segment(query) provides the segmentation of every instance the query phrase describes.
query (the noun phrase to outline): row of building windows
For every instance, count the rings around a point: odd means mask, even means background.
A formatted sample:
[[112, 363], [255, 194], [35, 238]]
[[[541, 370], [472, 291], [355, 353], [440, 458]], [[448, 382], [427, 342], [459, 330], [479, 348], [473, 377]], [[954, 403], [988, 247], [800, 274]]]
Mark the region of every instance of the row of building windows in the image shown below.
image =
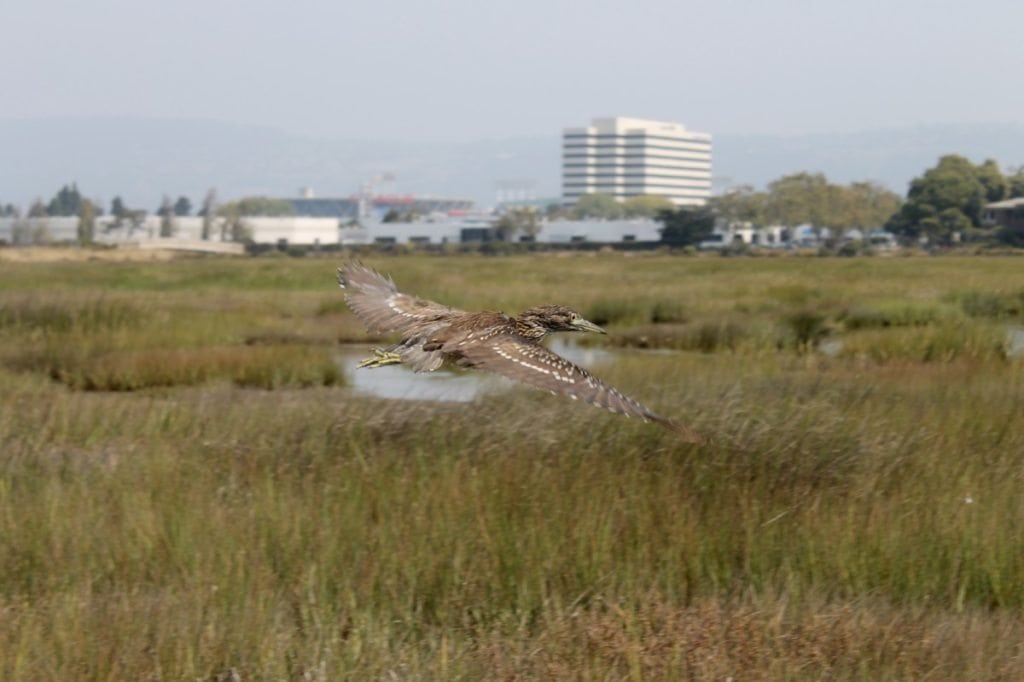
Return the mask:
[[564, 154], [562, 159], [566, 162], [573, 161], [586, 161], [612, 163], [619, 165], [629, 162], [640, 163], [651, 160], [677, 162], [703, 162], [710, 166], [711, 158], [710, 154], [700, 154], [693, 152], [686, 152], [676, 156], [668, 156], [660, 154], [644, 155], [589, 154]]
[[700, 174], [711, 174], [711, 164], [691, 160], [687, 162], [672, 164], [630, 164], [628, 167], [622, 164], [604, 162], [600, 163], [565, 163], [562, 168], [563, 172], [577, 172], [600, 173], [614, 172], [621, 174], [633, 174], [647, 170], [658, 171], [677, 171]]
[[712, 145], [710, 142], [700, 141], [678, 141], [674, 144], [669, 144], [658, 141], [639, 140], [620, 142], [610, 142], [602, 140], [587, 142], [581, 142], [573, 140], [563, 140], [563, 147], [570, 148], [584, 148], [588, 147], [611, 148], [647, 148], [654, 147], [674, 149], [685, 148], [710, 149]]
[[[675, 204], [690, 204], [699, 205], [705, 203], [708, 195], [698, 194], [660, 194], [665, 198]], [[565, 203], [570, 204], [575, 203], [581, 196], [585, 196], [587, 193], [577, 193], [567, 192], [563, 194], [563, 199]], [[633, 192], [629, 193], [616, 195], [616, 198], [623, 200], [639, 196], [648, 196], [643, 192]]]
[[563, 146], [563, 153], [568, 153], [584, 151], [609, 153], [609, 149], [613, 153], [620, 155], [627, 154], [644, 154], [650, 151], [663, 151], [681, 153], [692, 152], [704, 154], [711, 154], [711, 146], [704, 146], [694, 145], [686, 147], [670, 147], [662, 145], [629, 146], [611, 145], [571, 145], [567, 144]]
[[649, 173], [669, 172], [692, 176], [705, 176], [710, 175], [710, 167], [706, 165], [689, 164], [685, 165], [649, 165], [633, 164], [626, 166], [619, 164], [563, 164], [563, 173], [597, 175], [635, 175]]
[[584, 191], [589, 190], [598, 193], [605, 193], [614, 195], [627, 190], [635, 190], [647, 194], [655, 194], [677, 192], [701, 192], [706, 194], [710, 192], [710, 186], [706, 184], [694, 184], [690, 183], [684, 184], [644, 183], [612, 184], [599, 183], [595, 184], [589, 183], [567, 183], [562, 187], [566, 190], [579, 190]]
[[598, 133], [563, 133], [563, 139], [568, 140], [586, 140], [595, 139], [599, 140], [610, 139], [619, 139], [628, 141], [643, 140], [652, 140], [674, 142], [698, 142], [710, 144], [710, 140], [702, 136], [698, 137], [679, 137], [652, 135], [644, 133], [622, 134]]
[[698, 141], [690, 142], [680, 142], [676, 144], [669, 144], [658, 142], [584, 142], [580, 142], [568, 140], [563, 140], [562, 148], [616, 148], [633, 149], [656, 148], [679, 149], [692, 148], [710, 150], [712, 146], [711, 142], [702, 142]]
[[608, 148], [603, 148], [599, 149], [593, 146], [568, 146], [563, 148], [563, 154], [584, 154], [593, 155], [602, 154], [608, 156], [645, 156], [656, 153], [665, 154], [692, 154], [711, 155], [711, 148], [699, 149], [686, 149], [659, 147], [633, 148], [612, 149]]
[[692, 178], [704, 180], [711, 182], [711, 173], [689, 173], [681, 171], [673, 174], [665, 173], [562, 173], [562, 178], [618, 178], [628, 180], [642, 180], [646, 178], [657, 177], [662, 177], [670, 179], [688, 178]]

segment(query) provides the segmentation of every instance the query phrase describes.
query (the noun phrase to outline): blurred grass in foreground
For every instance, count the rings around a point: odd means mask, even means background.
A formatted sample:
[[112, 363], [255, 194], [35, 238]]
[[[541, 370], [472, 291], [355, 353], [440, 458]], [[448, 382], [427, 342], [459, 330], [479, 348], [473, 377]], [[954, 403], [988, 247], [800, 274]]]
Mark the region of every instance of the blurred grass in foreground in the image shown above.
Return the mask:
[[[712, 328], [720, 318], [746, 331], [676, 354], [626, 353], [597, 372], [627, 392], [715, 437], [705, 448], [680, 444], [666, 431], [523, 388], [465, 405], [376, 400], [316, 381], [254, 380], [263, 390], [248, 390], [230, 367], [314, 367], [337, 339], [358, 338], [358, 324], [334, 305], [332, 261], [186, 261], [126, 268], [127, 287], [112, 264], [18, 266], [0, 276], [0, 679], [263, 679], [726, 678], [911, 678], [1012, 679], [1024, 676], [1024, 541], [1016, 526], [1024, 511], [1024, 373], [1000, 342], [1006, 308], [996, 317], [963, 313], [950, 292], [1023, 290], [1024, 272], [1011, 260], [777, 261], [599, 257], [572, 259], [407, 258], [376, 263], [413, 292], [469, 308], [622, 300], [624, 286], [676, 304], [686, 318], [628, 320], [611, 331]], [[130, 393], [92, 390], [50, 372], [57, 362], [97, 376], [144, 375], [148, 364], [186, 373], [214, 363], [202, 380], [158, 382]], [[828, 357], [799, 346], [788, 318], [817, 310], [821, 331], [843, 341], [842, 351]], [[846, 310], [898, 310], [902, 305], [943, 310], [920, 324], [842, 324]]]

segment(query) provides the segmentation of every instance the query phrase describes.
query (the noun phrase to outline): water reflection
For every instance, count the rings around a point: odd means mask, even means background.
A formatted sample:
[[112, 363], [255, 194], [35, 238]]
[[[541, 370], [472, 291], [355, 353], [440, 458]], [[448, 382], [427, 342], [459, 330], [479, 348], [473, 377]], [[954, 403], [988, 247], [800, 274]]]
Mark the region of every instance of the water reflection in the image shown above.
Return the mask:
[[[501, 390], [511, 385], [510, 380], [485, 372], [467, 372], [445, 369], [417, 374], [407, 368], [395, 365], [372, 369], [357, 369], [358, 363], [370, 355], [372, 346], [351, 345], [341, 348], [336, 354], [336, 361], [343, 370], [350, 385], [358, 392], [385, 399], [467, 402], [486, 392]], [[555, 337], [547, 344], [553, 351], [586, 368], [591, 368], [614, 357], [615, 352], [605, 349], [578, 346], [572, 338]]]
[[1007, 329], [1006, 350], [1008, 357], [1019, 357], [1024, 356], [1024, 326], [1010, 325]]
[[827, 338], [819, 343], [818, 348], [817, 348], [820, 353], [828, 357], [838, 357], [844, 347], [844, 343], [841, 339], [831, 338]]

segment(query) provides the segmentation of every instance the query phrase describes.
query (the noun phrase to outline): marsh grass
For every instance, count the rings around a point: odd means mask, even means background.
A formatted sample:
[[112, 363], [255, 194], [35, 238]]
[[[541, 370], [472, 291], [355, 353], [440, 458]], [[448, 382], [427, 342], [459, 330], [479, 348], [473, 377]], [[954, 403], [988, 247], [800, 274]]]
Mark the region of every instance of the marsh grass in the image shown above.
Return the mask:
[[996, 318], [1020, 316], [1024, 311], [1024, 291], [1009, 293], [997, 291], [986, 291], [969, 290], [949, 292], [945, 299], [960, 306], [964, 313], [972, 317], [983, 317]]
[[751, 335], [749, 330], [740, 322], [733, 320], [707, 321], [690, 324], [653, 324], [634, 327], [612, 335], [608, 343], [613, 346], [630, 348], [688, 350], [706, 353], [735, 350]]
[[29, 349], [7, 360], [8, 367], [25, 371], [39, 372], [73, 389], [92, 391], [132, 391], [150, 388], [194, 385], [214, 380], [229, 380], [240, 386], [270, 389], [281, 387], [329, 386], [344, 383], [344, 378], [328, 350], [301, 345], [252, 346], [248, 347], [227, 346], [192, 348], [150, 348], [141, 350], [97, 351], [76, 346], [52, 343], [40, 349]]
[[959, 318], [957, 311], [945, 305], [933, 303], [921, 303], [905, 301], [883, 302], [870, 307], [858, 306], [843, 311], [836, 317], [846, 330], [900, 327], [917, 327], [955, 321]]
[[1008, 353], [1006, 328], [1001, 324], [950, 322], [931, 326], [886, 331], [868, 330], [846, 335], [841, 353], [846, 356], [865, 358], [878, 363], [903, 362], [944, 363], [963, 360], [985, 363], [999, 363], [1006, 360]]
[[812, 308], [801, 308], [788, 313], [782, 317], [783, 329], [780, 341], [783, 345], [787, 345], [801, 352], [805, 352], [815, 347], [828, 332], [826, 324], [827, 318], [823, 312]]
[[[375, 400], [339, 388], [256, 377], [270, 392], [236, 386], [237, 353], [257, 367], [315, 364], [328, 345], [287, 341], [244, 344], [254, 334], [348, 325], [343, 313], [316, 314], [336, 263], [309, 259], [184, 263], [108, 271], [103, 263], [0, 271], [0, 305], [24, 296], [89, 301], [111, 287], [145, 314], [138, 324], [97, 324], [76, 338], [62, 326], [5, 325], [0, 338], [0, 679], [726, 679], [1015, 679], [1024, 677], [1024, 543], [1014, 521], [1024, 514], [1019, 478], [1024, 462], [1024, 367], [989, 350], [1001, 321], [964, 315], [958, 321], [842, 331], [850, 355], [826, 358], [774, 344], [780, 314], [839, 303], [871, 307], [905, 290], [909, 302], [941, 305], [947, 290], [1024, 285], [1024, 276], [998, 259], [862, 261], [639, 259], [594, 257], [558, 261], [559, 301], [614, 299], [621, 280], [686, 305], [688, 329], [730, 318], [747, 332], [731, 349], [716, 343], [712, 352], [626, 353], [597, 372], [614, 386], [713, 437], [703, 448], [677, 442], [670, 432], [526, 389], [513, 389], [467, 405]], [[420, 287], [412, 291], [466, 308], [519, 307], [554, 300], [549, 259], [397, 258], [378, 264]], [[5, 363], [47, 348], [82, 373], [116, 377], [145, 365], [236, 367], [219, 379], [136, 393], [75, 390], [38, 370]], [[822, 295], [765, 293], [775, 287], [810, 288], [829, 281]], [[908, 350], [864, 357], [894, 343]], [[737, 302], [756, 312], [735, 318]]]
[[644, 324], [683, 323], [689, 319], [684, 303], [678, 300], [668, 298], [650, 299], [640, 297], [632, 299], [601, 299], [589, 305], [582, 313], [585, 318], [601, 326], [618, 326]]
[[7, 331], [35, 331], [85, 334], [141, 325], [147, 317], [142, 309], [128, 302], [101, 298], [72, 301], [27, 295], [15, 297], [0, 304], [0, 329]]

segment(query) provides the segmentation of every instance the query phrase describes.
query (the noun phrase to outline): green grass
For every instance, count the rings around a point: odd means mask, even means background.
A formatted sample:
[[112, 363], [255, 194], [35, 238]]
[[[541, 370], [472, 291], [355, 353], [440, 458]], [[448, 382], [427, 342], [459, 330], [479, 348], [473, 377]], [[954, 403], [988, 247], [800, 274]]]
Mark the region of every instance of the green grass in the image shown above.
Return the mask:
[[[955, 292], [1024, 290], [1024, 273], [1013, 259], [709, 259], [612, 256], [570, 258], [410, 257], [372, 260], [410, 291], [467, 308], [519, 309], [540, 302], [564, 302], [583, 311], [603, 300], [671, 301], [680, 314], [652, 320], [650, 311], [609, 322], [613, 339], [645, 330], [689, 343], [673, 354], [626, 351], [596, 372], [624, 391], [713, 437], [705, 447], [682, 444], [668, 431], [522, 388], [463, 405], [379, 400], [353, 393], [320, 364], [338, 339], [355, 338], [359, 325], [332, 303], [334, 261], [314, 259], [6, 266], [1, 272], [0, 341], [0, 679], [498, 679], [1015, 679], [1024, 676], [1024, 543], [1014, 521], [1024, 514], [1019, 478], [1024, 462], [1024, 373], [1020, 361], [1002, 352], [1004, 317], [972, 316], [950, 303]], [[940, 314], [890, 314], [914, 323], [843, 325], [844, 310], [941, 310]], [[811, 347], [821, 328], [844, 347], [827, 357]], [[108, 383], [123, 375], [140, 382], [129, 394]], [[107, 377], [91, 386], [53, 373], [56, 366], [76, 377]]]
[[989, 317], [993, 318], [1010, 317], [1019, 317], [1024, 311], [1024, 291], [1019, 290], [1013, 293], [1008, 293], [1000, 291], [986, 291], [968, 290], [951, 292], [945, 297], [949, 301], [958, 304], [965, 314], [974, 317]]

